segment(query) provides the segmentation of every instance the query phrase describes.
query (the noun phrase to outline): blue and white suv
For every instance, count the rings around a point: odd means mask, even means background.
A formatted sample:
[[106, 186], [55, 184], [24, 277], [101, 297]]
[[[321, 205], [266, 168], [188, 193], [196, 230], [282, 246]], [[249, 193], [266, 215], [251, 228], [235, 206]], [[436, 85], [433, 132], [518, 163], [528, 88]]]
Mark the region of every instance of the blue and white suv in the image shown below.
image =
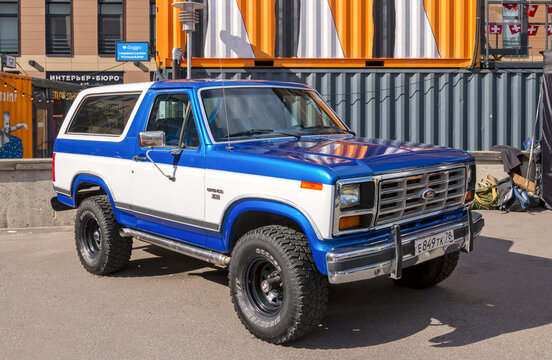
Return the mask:
[[329, 283], [343, 283], [388, 275], [400, 284], [420, 288], [433, 286], [452, 274], [461, 252], [473, 250], [473, 240], [483, 228], [483, 218], [469, 209], [475, 184], [474, 161], [468, 153], [448, 148], [356, 137], [312, 88], [301, 84], [259, 81], [183, 80], [109, 86], [85, 90], [77, 97], [60, 130], [54, 149], [54, 188], [58, 196], [52, 204], [77, 208], [75, 235], [78, 254], [85, 269], [101, 276], [121, 269], [130, 261], [132, 237], [229, 268], [230, 292], [237, 314], [247, 329], [257, 337], [278, 344], [298, 338], [319, 324], [325, 312]]

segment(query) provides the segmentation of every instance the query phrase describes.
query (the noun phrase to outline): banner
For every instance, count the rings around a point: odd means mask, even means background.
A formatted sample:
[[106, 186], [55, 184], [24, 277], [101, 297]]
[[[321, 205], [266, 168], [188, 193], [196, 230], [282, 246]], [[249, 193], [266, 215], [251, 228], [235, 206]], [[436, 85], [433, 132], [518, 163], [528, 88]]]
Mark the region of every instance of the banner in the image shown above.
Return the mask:
[[4, 73], [0, 73], [0, 115], [2, 119], [0, 126], [0, 159], [11, 158], [33, 158], [32, 133], [32, 91], [31, 78], [22, 76]]

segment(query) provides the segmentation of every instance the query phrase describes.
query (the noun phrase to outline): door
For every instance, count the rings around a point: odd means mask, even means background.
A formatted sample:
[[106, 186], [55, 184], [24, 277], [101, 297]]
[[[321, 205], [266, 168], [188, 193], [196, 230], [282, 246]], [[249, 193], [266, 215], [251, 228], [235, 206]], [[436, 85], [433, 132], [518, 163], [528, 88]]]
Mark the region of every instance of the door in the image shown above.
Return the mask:
[[205, 153], [197, 132], [196, 118], [192, 109], [189, 93], [160, 93], [155, 99], [145, 130], [150, 131], [164, 131], [166, 140], [166, 147], [152, 149], [140, 147], [137, 143], [131, 174], [132, 211], [137, 219], [137, 229], [201, 245], [205, 245], [204, 206]]
[[50, 120], [50, 107], [47, 105], [37, 105], [35, 111], [35, 120], [33, 128], [34, 130], [34, 158], [46, 158], [52, 156], [53, 142], [51, 131], [49, 131], [49, 127], [52, 123]]

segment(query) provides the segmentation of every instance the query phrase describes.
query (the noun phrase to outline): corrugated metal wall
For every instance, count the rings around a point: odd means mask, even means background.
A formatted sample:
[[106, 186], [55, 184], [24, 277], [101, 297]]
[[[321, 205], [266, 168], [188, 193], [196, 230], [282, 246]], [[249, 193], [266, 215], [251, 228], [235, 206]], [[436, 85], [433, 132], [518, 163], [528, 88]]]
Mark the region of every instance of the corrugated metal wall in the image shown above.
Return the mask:
[[[236, 59], [241, 59], [241, 67], [255, 66], [253, 59], [274, 59], [274, 67], [333, 67], [343, 63], [348, 67], [366, 67], [366, 60], [384, 59], [380, 66], [400, 67], [427, 66], [461, 67], [470, 65], [474, 53], [476, 34], [476, 13], [478, 0], [197, 0], [208, 6], [199, 13], [200, 20], [193, 35], [193, 54], [197, 65], [215, 67], [211, 59], [235, 60], [221, 62], [221, 66], [236, 67]], [[178, 19], [178, 11], [171, 7], [170, 0], [157, 0], [157, 48], [156, 59], [158, 67], [172, 67], [172, 47], [185, 48], [185, 40]], [[408, 63], [392, 61], [400, 59], [413, 59]]]
[[[309, 84], [318, 90], [348, 125], [361, 136], [403, 140], [443, 145], [468, 150], [489, 150], [493, 145], [503, 144], [521, 147], [521, 142], [531, 136], [534, 122], [542, 71], [530, 70], [499, 71], [435, 70], [408, 71], [404, 70], [365, 70], [361, 71], [322, 69], [244, 69], [224, 69], [225, 78], [240, 79], [261, 79], [299, 82]], [[199, 78], [216, 78], [221, 74], [219, 69], [195, 69], [193, 75]]]

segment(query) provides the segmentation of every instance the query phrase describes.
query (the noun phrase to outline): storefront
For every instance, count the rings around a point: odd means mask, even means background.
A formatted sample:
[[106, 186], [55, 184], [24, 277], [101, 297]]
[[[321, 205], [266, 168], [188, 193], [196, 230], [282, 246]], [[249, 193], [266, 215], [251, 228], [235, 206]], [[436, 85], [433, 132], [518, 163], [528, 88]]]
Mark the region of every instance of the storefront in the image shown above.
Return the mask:
[[0, 130], [0, 158], [46, 158], [52, 156], [54, 142], [60, 127], [69, 108], [82, 87], [78, 85], [5, 73], [0, 73], [0, 111], [3, 121]]

